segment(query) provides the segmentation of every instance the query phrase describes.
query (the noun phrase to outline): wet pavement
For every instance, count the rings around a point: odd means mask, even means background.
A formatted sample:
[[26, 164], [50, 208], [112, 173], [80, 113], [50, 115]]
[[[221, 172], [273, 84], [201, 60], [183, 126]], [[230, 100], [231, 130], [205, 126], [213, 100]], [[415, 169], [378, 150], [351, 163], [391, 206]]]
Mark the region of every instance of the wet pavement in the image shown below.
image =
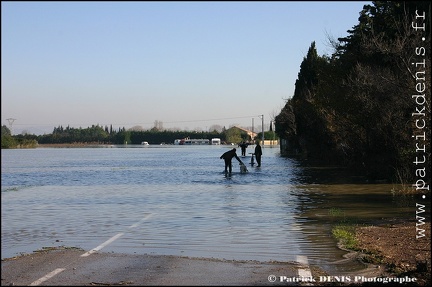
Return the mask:
[[109, 253], [90, 253], [74, 249], [66, 249], [39, 252], [3, 260], [1, 264], [1, 286], [57, 286], [61, 285], [76, 286], [113, 286], [118, 285], [145, 286], [169, 286], [216, 285], [249, 286], [300, 285], [302, 280], [307, 283], [312, 273], [316, 276], [325, 274], [319, 270], [311, 271], [308, 266], [298, 262], [274, 262], [240, 261], [181, 257], [173, 256], [137, 255]]

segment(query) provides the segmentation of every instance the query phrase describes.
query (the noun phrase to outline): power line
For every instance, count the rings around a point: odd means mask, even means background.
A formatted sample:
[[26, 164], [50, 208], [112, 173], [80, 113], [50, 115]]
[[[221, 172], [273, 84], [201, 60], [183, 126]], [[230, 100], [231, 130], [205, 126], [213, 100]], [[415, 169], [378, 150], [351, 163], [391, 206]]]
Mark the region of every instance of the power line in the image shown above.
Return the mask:
[[240, 117], [222, 118], [210, 119], [196, 120], [192, 120], [178, 121], [166, 122], [162, 121], [162, 122], [167, 123], [176, 123], [191, 122], [195, 122], [212, 121], [227, 120], [236, 119], [249, 118], [254, 117], [258, 117], [262, 115], [256, 115], [254, 116], [244, 116]]
[[[262, 117], [262, 115], [253, 115], [249, 116], [231, 117], [224, 118], [202, 119], [189, 120], [173, 121], [165, 121], [161, 120], [162, 123], [167, 124], [180, 123], [197, 122], [216, 121], [225, 120], [240, 119], [258, 117]], [[155, 122], [136, 122], [134, 123], [111, 123], [108, 125], [114, 125], [118, 126], [125, 125], [125, 126], [130, 125], [153, 124]], [[40, 126], [52, 126], [65, 125], [63, 124], [29, 124], [21, 123], [20, 126], [26, 126], [30, 125], [35, 126], [35, 125]], [[67, 125], [76, 126], [83, 126], [87, 124], [79, 123], [81, 124], [75, 123], [70, 123]], [[12, 119], [10, 120], [14, 120], [16, 119]], [[104, 125], [106, 124], [101, 124]]]

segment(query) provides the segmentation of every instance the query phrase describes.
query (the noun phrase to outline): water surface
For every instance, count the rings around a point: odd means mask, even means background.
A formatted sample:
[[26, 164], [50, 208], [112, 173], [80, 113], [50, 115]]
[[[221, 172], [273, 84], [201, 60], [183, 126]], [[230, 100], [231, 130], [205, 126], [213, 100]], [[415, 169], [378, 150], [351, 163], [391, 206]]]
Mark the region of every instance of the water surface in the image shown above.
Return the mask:
[[1, 243], [2, 259], [52, 246], [71, 246], [91, 250], [120, 232], [124, 234], [101, 251], [140, 254], [159, 254], [261, 261], [294, 261], [298, 255], [307, 256], [311, 264], [325, 264], [341, 260], [346, 252], [337, 248], [337, 243], [331, 234], [331, 227], [343, 218], [367, 222], [382, 218], [406, 217], [413, 214], [412, 208], [395, 202], [391, 194], [391, 185], [347, 182], [345, 175], [340, 174], [340, 182], [334, 181], [335, 171], [317, 170], [294, 160], [280, 157], [278, 148], [263, 147], [262, 167], [250, 166], [250, 157], [242, 158], [250, 172], [241, 175], [238, 163], [234, 160], [233, 175], [227, 176], [224, 172], [224, 162], [218, 157], [233, 146], [154, 146], [150, 145], [106, 148], [43, 148], [19, 150], [2, 150], [1, 197], [2, 204]]

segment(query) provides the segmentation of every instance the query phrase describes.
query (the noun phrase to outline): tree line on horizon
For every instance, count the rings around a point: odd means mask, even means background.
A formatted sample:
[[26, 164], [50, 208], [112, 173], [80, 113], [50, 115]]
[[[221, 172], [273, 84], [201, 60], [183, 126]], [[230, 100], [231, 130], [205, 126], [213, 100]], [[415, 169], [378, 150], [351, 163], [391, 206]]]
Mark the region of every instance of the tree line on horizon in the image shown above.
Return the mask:
[[[302, 62], [295, 85], [294, 95], [290, 98], [275, 119], [276, 132], [281, 140], [281, 151], [286, 155], [299, 156], [309, 161], [331, 163], [345, 166], [364, 173], [371, 179], [389, 179], [400, 182], [413, 182], [415, 175], [416, 141], [411, 137], [419, 130], [415, 125], [416, 100], [412, 97], [420, 86], [425, 92], [426, 104], [422, 114], [426, 123], [426, 138], [430, 139], [430, 23], [431, 3], [426, 1], [375, 1], [370, 5], [365, 5], [360, 13], [358, 24], [348, 31], [348, 36], [336, 40], [329, 39], [334, 49], [333, 55], [318, 55], [313, 41]], [[430, 164], [430, 147], [427, 141], [426, 157]], [[424, 25], [425, 31], [413, 28], [415, 22], [417, 26]], [[423, 171], [430, 176], [430, 168], [428, 164]]]
[[[125, 127], [116, 130], [107, 126], [93, 125], [87, 128], [78, 128], [58, 126], [54, 128], [52, 133], [42, 135], [22, 134], [12, 136], [9, 129], [4, 124], [1, 128], [1, 148], [33, 148], [40, 144], [66, 144], [81, 143], [104, 144], [140, 144], [145, 141], [151, 144], [173, 144], [175, 139], [193, 138], [198, 139], [205, 139], [220, 138], [223, 143], [239, 143], [245, 141], [251, 141], [249, 135], [244, 131], [234, 128], [223, 128], [219, 131], [215, 130], [207, 132], [201, 131], [176, 131], [166, 130], [157, 126], [147, 130], [126, 129]], [[264, 134], [265, 139], [275, 139], [276, 134], [272, 131], [266, 131]], [[261, 133], [256, 137], [261, 139]]]

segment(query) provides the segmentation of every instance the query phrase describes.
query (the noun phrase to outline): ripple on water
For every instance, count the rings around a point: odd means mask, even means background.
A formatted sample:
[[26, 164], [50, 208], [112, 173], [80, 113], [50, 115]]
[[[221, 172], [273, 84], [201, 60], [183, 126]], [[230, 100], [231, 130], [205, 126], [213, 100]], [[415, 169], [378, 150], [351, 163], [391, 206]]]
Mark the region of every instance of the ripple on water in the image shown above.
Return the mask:
[[[308, 256], [310, 262], [332, 262], [342, 259], [345, 252], [337, 249], [335, 240], [331, 237], [331, 226], [341, 220], [334, 214], [341, 214], [371, 218], [401, 215], [401, 209], [396, 208], [388, 194], [388, 186], [329, 184], [325, 185], [305, 182], [304, 178], [316, 178], [309, 172], [302, 175], [302, 167], [296, 161], [279, 157], [278, 150], [265, 148], [262, 168], [247, 165], [249, 172], [241, 175], [238, 165], [233, 166], [234, 173], [225, 176], [223, 161], [218, 158], [228, 147], [212, 147], [105, 149], [39, 149], [23, 152], [18, 150], [2, 153], [2, 258], [15, 256], [19, 252], [31, 252], [44, 246], [74, 246], [89, 250], [99, 245], [118, 233], [125, 234], [102, 250], [106, 251], [132, 253], [145, 253], [237, 259], [293, 261], [298, 254]], [[330, 213], [331, 208], [340, 212]]]

